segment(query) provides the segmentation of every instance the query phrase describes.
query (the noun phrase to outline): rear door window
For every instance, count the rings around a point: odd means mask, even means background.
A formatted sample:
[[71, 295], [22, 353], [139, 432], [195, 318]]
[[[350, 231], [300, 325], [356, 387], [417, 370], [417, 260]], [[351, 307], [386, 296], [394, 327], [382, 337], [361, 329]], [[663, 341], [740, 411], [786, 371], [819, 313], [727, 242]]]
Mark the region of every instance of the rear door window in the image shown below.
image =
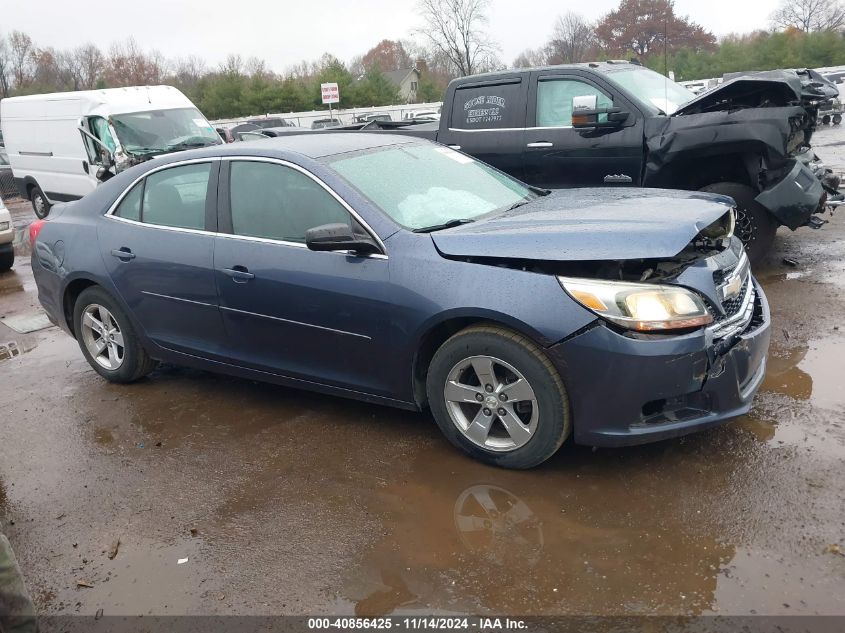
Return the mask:
[[464, 130], [483, 129], [523, 128], [525, 124], [525, 106], [521, 79], [511, 82], [458, 88], [455, 92], [451, 116], [450, 127]]
[[199, 163], [175, 167], [156, 172], [148, 176], [144, 187], [141, 214], [141, 222], [163, 226], [201, 230], [205, 229], [205, 216], [206, 200], [212, 163]]

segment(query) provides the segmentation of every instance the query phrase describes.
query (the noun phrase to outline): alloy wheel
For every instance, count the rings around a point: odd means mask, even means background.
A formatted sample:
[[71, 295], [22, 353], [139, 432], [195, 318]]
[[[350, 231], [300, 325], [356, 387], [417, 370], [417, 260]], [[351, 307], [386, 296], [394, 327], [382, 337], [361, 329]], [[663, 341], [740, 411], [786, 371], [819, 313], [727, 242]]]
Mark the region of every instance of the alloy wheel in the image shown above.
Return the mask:
[[92, 304], [87, 306], [83, 312], [81, 325], [83, 342], [92, 358], [103, 368], [113, 371], [119, 369], [123, 362], [125, 353], [123, 335], [117, 322], [108, 309], [98, 304]]
[[530, 441], [536, 431], [539, 414], [538, 402], [534, 390], [525, 377], [513, 366], [495, 357], [483, 355], [469, 357], [456, 364], [449, 373], [444, 389], [444, 397], [451, 420], [462, 434], [475, 444], [487, 450], [505, 452], [520, 448]]

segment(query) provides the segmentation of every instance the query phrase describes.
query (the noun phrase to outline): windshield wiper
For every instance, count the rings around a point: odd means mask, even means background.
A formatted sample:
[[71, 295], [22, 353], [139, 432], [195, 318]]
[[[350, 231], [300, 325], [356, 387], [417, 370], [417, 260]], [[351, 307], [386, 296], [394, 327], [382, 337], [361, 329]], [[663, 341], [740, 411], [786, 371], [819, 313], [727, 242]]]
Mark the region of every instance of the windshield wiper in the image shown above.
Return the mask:
[[183, 148], [181, 149], [206, 147], [216, 144], [212, 141], [204, 142], [182, 142], [168, 145], [168, 149], [174, 149]]
[[522, 200], [515, 203], [508, 207], [506, 211], [510, 211], [518, 208], [528, 204], [532, 200]]
[[453, 219], [441, 224], [424, 227], [412, 230], [415, 233], [429, 233], [431, 232], [450, 228], [473, 222], [475, 220], [463, 218], [465, 219]]

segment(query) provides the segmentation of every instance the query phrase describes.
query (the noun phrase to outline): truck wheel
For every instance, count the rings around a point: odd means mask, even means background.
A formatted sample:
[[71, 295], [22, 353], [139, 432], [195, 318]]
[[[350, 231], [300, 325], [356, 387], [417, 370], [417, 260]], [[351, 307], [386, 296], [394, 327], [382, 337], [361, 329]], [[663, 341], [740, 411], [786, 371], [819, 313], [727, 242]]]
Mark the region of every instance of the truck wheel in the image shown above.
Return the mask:
[[757, 202], [754, 190], [747, 186], [738, 183], [722, 182], [703, 187], [701, 191], [720, 194], [732, 197], [736, 203], [736, 226], [735, 233], [743, 242], [747, 254], [752, 265], [759, 263], [771, 247], [778, 226], [777, 222], [767, 209]]
[[435, 354], [430, 364], [426, 384], [428, 401], [433, 415], [441, 431], [452, 444], [480, 461], [505, 468], [526, 469], [539, 465], [555, 453], [570, 433], [572, 427], [567, 394], [560, 376], [540, 347], [525, 337], [513, 331], [495, 325], [478, 325], [462, 330], [445, 342]]
[[842, 115], [838, 114], [837, 114], [833, 116], [833, 124], [835, 125], [839, 125], [842, 121]]
[[831, 116], [829, 115], [824, 115], [822, 118], [822, 124], [826, 125], [830, 124], [831, 120]]
[[46, 218], [49, 213], [51, 205], [38, 185], [35, 185], [31, 191], [30, 197], [33, 209], [37, 217], [40, 219]]

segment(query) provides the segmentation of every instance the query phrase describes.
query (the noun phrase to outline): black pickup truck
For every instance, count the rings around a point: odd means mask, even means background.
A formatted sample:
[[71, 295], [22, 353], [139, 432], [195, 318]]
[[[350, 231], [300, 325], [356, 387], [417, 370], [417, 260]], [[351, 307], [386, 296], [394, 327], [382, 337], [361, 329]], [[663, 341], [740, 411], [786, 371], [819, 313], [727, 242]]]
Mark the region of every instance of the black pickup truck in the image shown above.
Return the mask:
[[505, 71], [456, 79], [448, 86], [439, 123], [408, 125], [378, 121], [351, 127], [367, 131], [380, 130], [425, 137], [459, 149], [533, 185], [545, 188], [596, 186], [642, 186], [715, 192], [733, 197], [737, 205], [737, 233], [745, 243], [752, 261], [758, 261], [769, 248], [779, 225], [794, 229], [807, 225], [817, 228], [824, 222], [814, 214], [824, 212], [828, 194], [836, 194], [839, 180], [814, 156], [809, 143], [816, 124], [818, 92], [812, 81], [805, 81], [795, 72], [778, 71], [736, 78], [698, 97], [665, 77], [635, 63], [610, 61], [534, 69]]

